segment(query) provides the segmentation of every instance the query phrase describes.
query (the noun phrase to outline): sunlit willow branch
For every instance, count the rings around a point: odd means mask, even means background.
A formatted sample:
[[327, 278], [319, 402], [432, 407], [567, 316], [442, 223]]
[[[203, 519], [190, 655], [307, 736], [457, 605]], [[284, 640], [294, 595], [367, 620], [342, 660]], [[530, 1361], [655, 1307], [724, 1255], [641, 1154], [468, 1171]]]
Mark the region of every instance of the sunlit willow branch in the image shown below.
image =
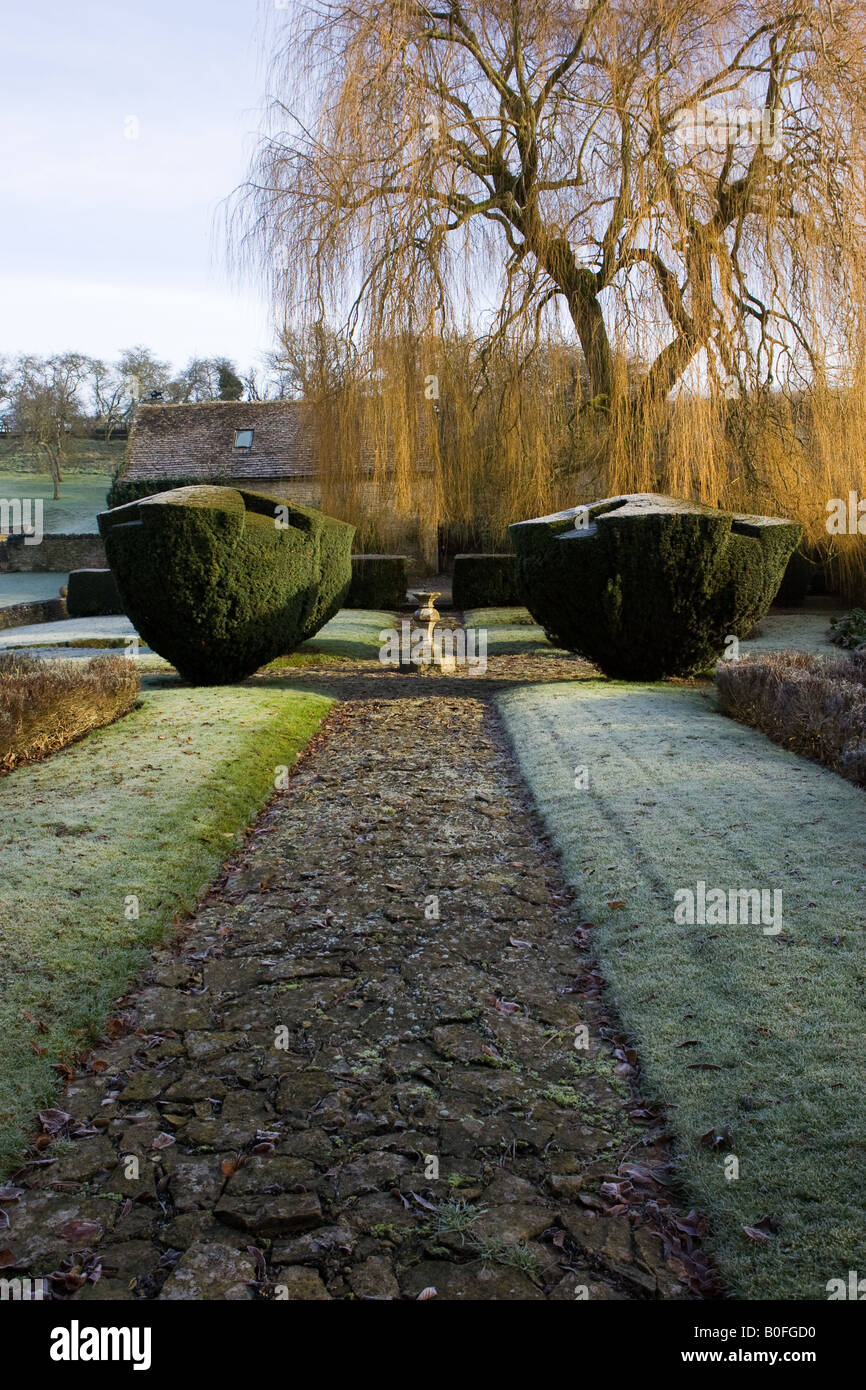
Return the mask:
[[[445, 0], [320, 1], [296, 4], [276, 42], [270, 120], [234, 212], [234, 245], [239, 257], [266, 269], [286, 324], [301, 334], [313, 323], [339, 325], [367, 365], [360, 400], [391, 398], [390, 464], [404, 449], [427, 459], [437, 506], [457, 491], [473, 507], [509, 478], [501, 506], [521, 513], [568, 487], [594, 485], [600, 470], [608, 486], [679, 484], [693, 497], [790, 507], [813, 504], [828, 481], [817, 407], [859, 413], [864, 331], [866, 8], [860, 0]], [[794, 479], [773, 468], [741, 467], [731, 448], [747, 403], [766, 420], [797, 411], [779, 439], [801, 441]], [[480, 395], [495, 365], [498, 433], [479, 446]], [[439, 403], [417, 431], [419, 381], [439, 375]], [[443, 392], [455, 372], [435, 358], [464, 361], [463, 406]], [[546, 380], [552, 400], [529, 408], [528, 391]], [[524, 457], [542, 435], [541, 460]], [[566, 373], [551, 387], [553, 361]]]

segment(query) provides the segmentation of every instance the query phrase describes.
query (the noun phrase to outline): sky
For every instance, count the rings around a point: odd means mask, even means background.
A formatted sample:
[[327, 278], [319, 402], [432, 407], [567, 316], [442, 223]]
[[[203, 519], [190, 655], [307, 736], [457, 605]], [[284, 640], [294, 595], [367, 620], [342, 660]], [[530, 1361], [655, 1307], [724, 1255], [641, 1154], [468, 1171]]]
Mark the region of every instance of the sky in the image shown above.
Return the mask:
[[278, 0], [78, 0], [41, 0], [7, 7], [0, 37], [0, 354], [47, 353], [72, 349], [112, 361], [124, 348], [141, 343], [177, 367], [192, 356], [226, 355], [244, 370], [272, 345], [267, 304], [253, 283], [239, 284], [228, 270], [222, 221], [223, 202], [244, 178], [267, 89], [267, 31], [280, 17]]

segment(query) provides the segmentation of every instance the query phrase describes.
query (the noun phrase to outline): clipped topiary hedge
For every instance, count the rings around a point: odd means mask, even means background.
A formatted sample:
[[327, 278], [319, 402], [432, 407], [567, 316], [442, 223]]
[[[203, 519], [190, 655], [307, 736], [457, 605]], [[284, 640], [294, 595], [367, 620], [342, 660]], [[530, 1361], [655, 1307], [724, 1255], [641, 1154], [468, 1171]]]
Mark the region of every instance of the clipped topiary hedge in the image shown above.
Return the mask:
[[98, 521], [125, 610], [145, 643], [173, 664], [184, 678], [199, 685], [239, 681], [313, 635], [339, 610], [352, 580], [350, 555], [354, 526], [266, 494], [218, 486], [176, 488], [101, 514]]
[[350, 591], [345, 603], [346, 608], [378, 610], [398, 608], [406, 603], [408, 584], [408, 557], [401, 555], [355, 554], [352, 558], [352, 579]]
[[68, 616], [73, 618], [122, 614], [124, 610], [114, 575], [110, 569], [83, 569], [70, 572], [66, 600]]
[[216, 486], [223, 485], [224, 481], [217, 478], [203, 480], [201, 477], [163, 477], [146, 480], [130, 480], [122, 476], [113, 480], [109, 489], [106, 500], [107, 507], [112, 509], [168, 491], [194, 486]]
[[786, 606], [802, 606], [811, 590], [813, 583], [821, 577], [821, 566], [818, 560], [809, 555], [801, 543], [794, 551], [787, 565], [783, 579], [775, 600], [778, 604]]
[[474, 608], [492, 608], [520, 606], [522, 602], [517, 575], [516, 558], [513, 553], [460, 554], [455, 557], [453, 572], [453, 602], [456, 609], [465, 611]]
[[649, 494], [637, 494], [608, 499], [510, 527], [525, 604], [553, 641], [594, 661], [607, 675], [627, 679], [657, 679], [700, 672], [722, 653], [727, 635], [745, 637], [772, 602], [802, 531], [800, 524], [763, 517], [737, 516], [698, 504]]

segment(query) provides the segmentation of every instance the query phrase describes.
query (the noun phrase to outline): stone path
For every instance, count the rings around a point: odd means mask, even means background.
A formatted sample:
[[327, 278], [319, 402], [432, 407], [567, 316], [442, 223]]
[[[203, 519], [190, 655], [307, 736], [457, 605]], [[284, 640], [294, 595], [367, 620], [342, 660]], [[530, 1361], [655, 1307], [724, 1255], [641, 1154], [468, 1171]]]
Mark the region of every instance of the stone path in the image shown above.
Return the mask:
[[[106, 1041], [41, 1121], [38, 1155], [5, 1190], [4, 1273], [48, 1277], [54, 1297], [81, 1299], [416, 1299], [421, 1298], [562, 1300], [683, 1298], [714, 1291], [712, 1270], [700, 1250], [701, 1221], [676, 1203], [663, 1124], [636, 1096], [637, 1060], [608, 1018], [586, 952], [587, 934], [540, 833], [482, 682], [394, 675], [346, 663], [341, 703], [176, 944], [160, 953], [145, 986], [121, 1004]], [[302, 679], [337, 689], [342, 675], [332, 667]], [[559, 661], [534, 666], [535, 679], [562, 674]]]

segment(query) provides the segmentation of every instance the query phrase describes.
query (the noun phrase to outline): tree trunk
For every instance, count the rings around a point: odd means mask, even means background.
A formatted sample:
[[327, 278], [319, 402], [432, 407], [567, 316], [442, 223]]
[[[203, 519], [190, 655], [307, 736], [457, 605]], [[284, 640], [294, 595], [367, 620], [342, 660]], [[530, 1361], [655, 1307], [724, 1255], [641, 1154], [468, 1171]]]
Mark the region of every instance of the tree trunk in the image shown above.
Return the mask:
[[613, 354], [601, 307], [595, 294], [587, 295], [579, 292], [568, 299], [571, 316], [578, 334], [586, 362], [594, 398], [605, 397], [609, 403], [612, 398], [614, 385]]

